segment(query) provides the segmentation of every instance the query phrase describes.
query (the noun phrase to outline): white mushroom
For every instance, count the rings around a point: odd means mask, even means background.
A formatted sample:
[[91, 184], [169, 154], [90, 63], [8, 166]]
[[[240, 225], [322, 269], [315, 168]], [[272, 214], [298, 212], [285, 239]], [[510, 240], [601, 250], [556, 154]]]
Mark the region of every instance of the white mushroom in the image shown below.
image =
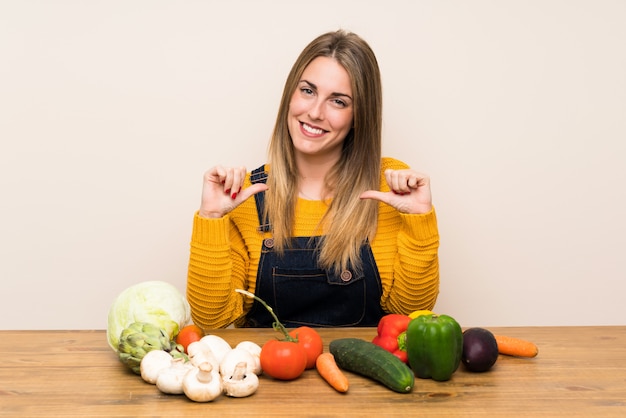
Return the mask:
[[190, 362], [195, 366], [199, 366], [202, 362], [209, 362], [215, 370], [219, 370], [219, 363], [213, 352], [210, 347], [206, 344], [199, 341], [196, 341], [189, 344], [187, 348], [187, 351]]
[[169, 394], [182, 394], [184, 393], [182, 384], [185, 374], [196, 367], [180, 358], [174, 358], [172, 361], [170, 366], [160, 371], [157, 378], [156, 383], [157, 388], [164, 393]]
[[256, 374], [257, 362], [254, 356], [249, 352], [241, 348], [234, 348], [226, 354], [220, 363], [219, 368], [219, 372], [224, 378], [233, 375], [236, 367], [239, 363], [244, 363], [246, 367], [246, 373], [252, 373]]
[[232, 348], [229, 343], [222, 338], [216, 335], [210, 334], [206, 335], [199, 340], [201, 343], [205, 344], [210, 348], [214, 355], [219, 365], [223, 358]]
[[254, 373], [258, 375], [262, 374], [262, 371], [260, 359], [260, 355], [262, 347], [255, 343], [250, 341], [243, 341], [238, 344], [235, 348], [241, 348], [247, 351], [252, 354], [254, 358], [256, 363]]
[[160, 371], [170, 366], [173, 359], [172, 355], [163, 350], [151, 350], [142, 359], [140, 365], [140, 374], [144, 381], [151, 384], [156, 384], [157, 378]]
[[196, 402], [209, 402], [220, 396], [222, 392], [222, 383], [219, 373], [215, 371], [209, 362], [202, 363], [196, 368], [188, 372], [183, 379], [183, 391], [188, 398]]
[[234, 373], [230, 376], [222, 376], [222, 383], [225, 395], [232, 397], [244, 397], [252, 395], [258, 389], [259, 381], [257, 374], [246, 372], [246, 365], [244, 362], [240, 362], [234, 369]]

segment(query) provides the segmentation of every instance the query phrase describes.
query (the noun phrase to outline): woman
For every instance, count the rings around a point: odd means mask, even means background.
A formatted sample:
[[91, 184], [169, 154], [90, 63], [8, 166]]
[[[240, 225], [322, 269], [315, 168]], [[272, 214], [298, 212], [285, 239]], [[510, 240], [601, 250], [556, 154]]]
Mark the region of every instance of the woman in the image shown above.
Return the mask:
[[338, 31], [324, 34], [312, 41], [302, 52], [288, 75], [269, 148], [268, 164], [248, 173], [245, 167], [212, 167], [204, 175], [201, 205], [194, 218], [187, 286], [187, 293], [194, 323], [206, 329], [234, 326], [270, 327], [273, 320], [263, 305], [234, 291], [239, 288], [253, 292], [273, 308], [281, 322], [287, 326], [375, 326], [384, 313], [407, 313], [420, 309], [431, 309], [435, 304], [439, 287], [438, 249], [439, 241], [436, 217], [432, 204], [429, 178], [395, 159], [381, 158], [382, 95], [379, 68], [374, 54], [366, 42], [355, 34]]

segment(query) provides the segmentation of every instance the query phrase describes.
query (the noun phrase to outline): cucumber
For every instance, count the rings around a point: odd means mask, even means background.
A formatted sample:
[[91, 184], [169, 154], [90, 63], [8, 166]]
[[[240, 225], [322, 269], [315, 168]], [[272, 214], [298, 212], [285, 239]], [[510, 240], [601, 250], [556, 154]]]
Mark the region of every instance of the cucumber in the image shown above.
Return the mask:
[[380, 347], [368, 341], [356, 338], [341, 338], [330, 341], [329, 350], [333, 355], [338, 366], [343, 369], [368, 377], [381, 383], [393, 391], [400, 393], [410, 393], [413, 387], [415, 378], [413, 371], [403, 362], [396, 356]]

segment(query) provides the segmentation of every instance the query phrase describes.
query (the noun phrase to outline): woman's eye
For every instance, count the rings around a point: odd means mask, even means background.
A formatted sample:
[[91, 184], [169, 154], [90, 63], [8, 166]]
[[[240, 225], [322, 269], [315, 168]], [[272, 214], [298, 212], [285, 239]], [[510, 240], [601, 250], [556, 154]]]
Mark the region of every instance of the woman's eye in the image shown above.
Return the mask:
[[334, 99], [333, 102], [336, 105], [340, 107], [345, 107], [348, 105], [343, 100], [339, 99]]
[[301, 92], [307, 95], [311, 95], [313, 94], [313, 90], [307, 87], [303, 87], [302, 89], [301, 87]]

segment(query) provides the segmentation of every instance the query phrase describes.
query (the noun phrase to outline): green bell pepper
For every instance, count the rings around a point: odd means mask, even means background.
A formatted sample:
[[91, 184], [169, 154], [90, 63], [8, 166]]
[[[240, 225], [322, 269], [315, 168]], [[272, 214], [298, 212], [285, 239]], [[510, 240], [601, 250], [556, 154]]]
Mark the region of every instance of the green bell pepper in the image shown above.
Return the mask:
[[459, 366], [462, 357], [463, 341], [462, 329], [455, 319], [447, 315], [433, 315], [421, 315], [409, 323], [406, 333], [406, 346], [409, 364], [415, 375], [421, 378], [431, 378], [437, 381], [448, 381]]

